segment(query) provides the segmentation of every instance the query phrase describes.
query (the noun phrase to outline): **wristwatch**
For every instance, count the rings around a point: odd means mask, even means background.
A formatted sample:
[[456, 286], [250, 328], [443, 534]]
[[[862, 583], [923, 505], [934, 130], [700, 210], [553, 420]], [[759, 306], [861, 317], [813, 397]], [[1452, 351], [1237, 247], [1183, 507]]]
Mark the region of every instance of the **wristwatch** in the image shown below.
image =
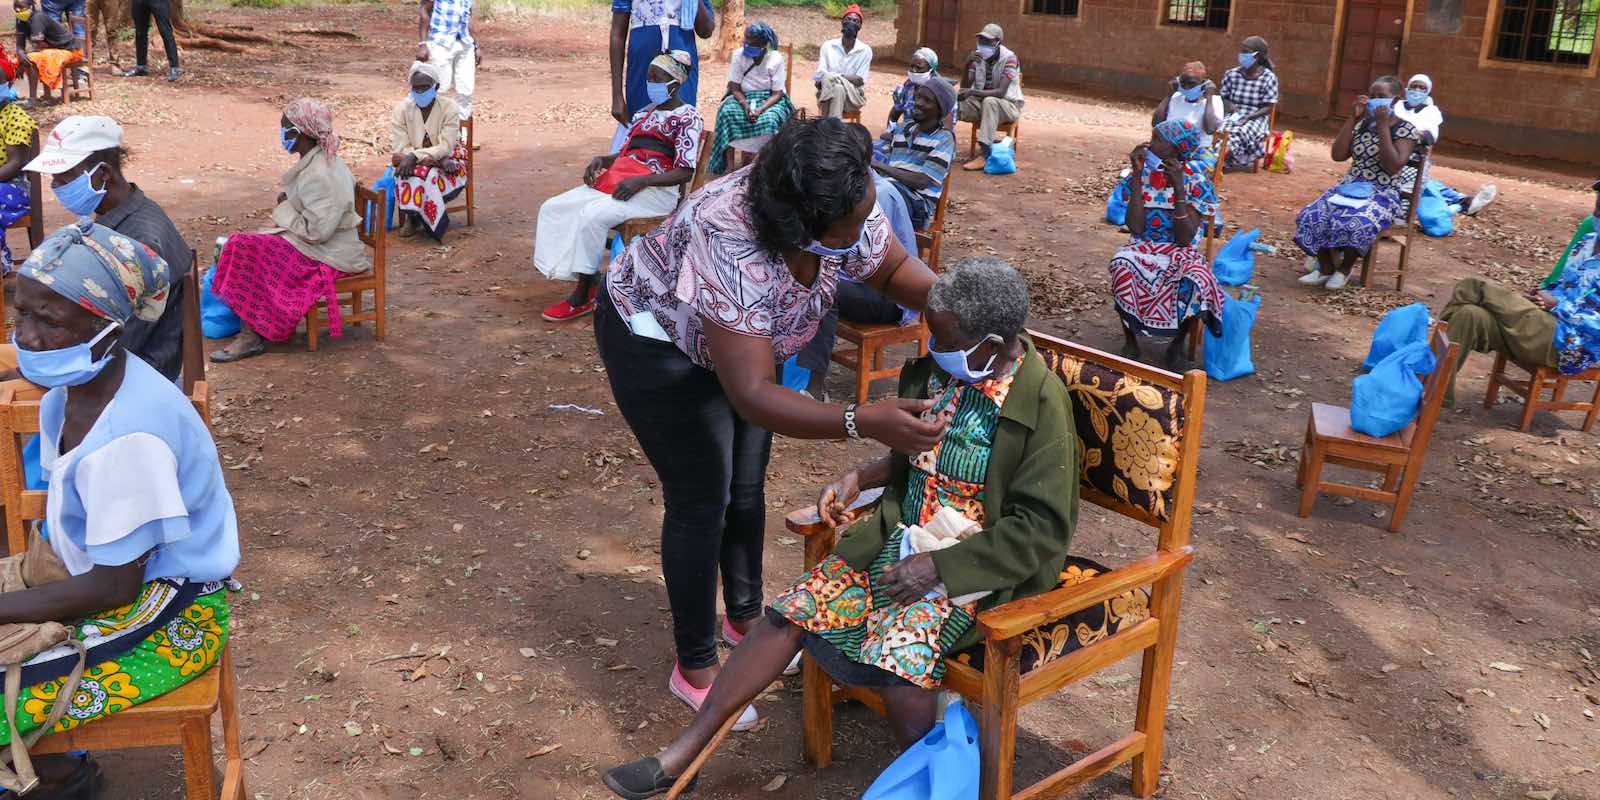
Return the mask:
[[845, 431], [848, 437], [853, 440], [860, 440], [861, 438], [856, 422], [856, 416], [858, 404], [854, 403], [848, 403], [844, 409], [843, 416]]

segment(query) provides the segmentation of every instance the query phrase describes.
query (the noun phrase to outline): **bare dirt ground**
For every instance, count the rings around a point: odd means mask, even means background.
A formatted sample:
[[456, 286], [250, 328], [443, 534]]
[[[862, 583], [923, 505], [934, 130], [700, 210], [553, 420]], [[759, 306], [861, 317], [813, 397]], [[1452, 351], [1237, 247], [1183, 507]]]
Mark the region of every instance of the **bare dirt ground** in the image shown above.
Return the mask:
[[[211, 372], [218, 436], [241, 517], [245, 552], [234, 627], [251, 795], [257, 798], [607, 797], [597, 771], [658, 747], [688, 716], [664, 689], [672, 655], [656, 543], [660, 511], [652, 474], [611, 402], [587, 323], [560, 327], [539, 321], [539, 308], [565, 293], [529, 266], [537, 203], [577, 182], [582, 165], [608, 141], [603, 15], [481, 20], [479, 225], [453, 231], [443, 247], [390, 240], [389, 338], [380, 344], [363, 328], [311, 355], [299, 343]], [[1583, 180], [1473, 155], [1443, 160], [1435, 175], [1467, 192], [1492, 179], [1505, 198], [1448, 239], [1419, 244], [1407, 294], [1351, 290], [1334, 297], [1294, 285], [1298, 256], [1261, 259], [1256, 277], [1266, 297], [1255, 335], [1256, 376], [1210, 387], [1194, 535], [1201, 552], [1188, 581], [1167, 736], [1168, 798], [1516, 798], [1553, 788], [1564, 798], [1600, 798], [1600, 664], [1599, 448], [1565, 416], [1541, 415], [1528, 435], [1512, 429], [1518, 406], [1480, 407], [1487, 359], [1469, 360], [1460, 384], [1461, 406], [1442, 418], [1405, 533], [1390, 536], [1377, 506], [1321, 500], [1310, 520], [1295, 517], [1295, 453], [1311, 401], [1344, 402], [1379, 311], [1418, 298], [1439, 309], [1455, 279], [1479, 273], [1522, 286], [1543, 275], [1591, 202]], [[414, 36], [412, 5], [202, 12], [202, 18], [274, 31], [309, 25], [360, 32], [360, 42], [300, 37], [296, 46], [234, 55], [191, 53], [185, 82], [101, 80], [102, 98], [72, 110], [116, 114], [128, 127], [136, 178], [205, 254], [214, 235], [261, 225], [287, 163], [276, 146], [275, 122], [286, 100], [307, 93], [336, 103], [347, 158], [366, 181], [381, 171], [386, 108], [400, 96]], [[958, 175], [945, 258], [995, 252], [1028, 271], [1039, 329], [1112, 349], [1119, 340], [1106, 289], [1105, 263], [1123, 236], [1100, 221], [1103, 199], [1128, 150], [1148, 133], [1147, 108], [1032, 88], [1017, 176]], [[767, 725], [725, 746], [701, 783], [700, 797], [856, 797], [892, 757], [885, 729], [864, 710], [843, 712], [834, 767], [817, 772], [800, 761], [798, 683], [791, 680], [760, 699]], [[1131, 723], [1138, 665], [1127, 662], [1023, 713], [1022, 777], [1038, 777], [1107, 742]], [[1294, 212], [1337, 176], [1324, 136], [1299, 140], [1295, 174], [1229, 176], [1223, 187], [1230, 221], [1264, 231], [1286, 255]], [[839, 469], [873, 455], [870, 447], [777, 441], [770, 480], [769, 584], [775, 589], [797, 573], [802, 552], [780, 521]], [[180, 790], [173, 752], [107, 755], [116, 768], [108, 797], [174, 797]], [[1086, 506], [1073, 550], [1115, 564], [1152, 547], [1146, 533]], [[802, 43], [797, 94], [832, 23], [804, 11], [770, 13], [784, 38]], [[882, 121], [900, 65], [880, 64], [866, 118]], [[1125, 772], [1092, 783], [1085, 797], [1128, 797]], [[724, 66], [706, 65], [701, 104], [710, 112]], [[601, 418], [551, 409], [558, 402], [599, 407]], [[887, 23], [873, 19], [865, 38], [887, 38]]]

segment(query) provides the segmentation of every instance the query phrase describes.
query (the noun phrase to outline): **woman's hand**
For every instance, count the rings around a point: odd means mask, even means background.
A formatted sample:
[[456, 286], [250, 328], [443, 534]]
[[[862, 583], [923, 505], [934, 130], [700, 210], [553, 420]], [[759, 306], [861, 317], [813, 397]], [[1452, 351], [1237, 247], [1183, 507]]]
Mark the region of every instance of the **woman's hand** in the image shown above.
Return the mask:
[[930, 553], [918, 553], [901, 560], [890, 566], [883, 573], [883, 587], [892, 600], [901, 605], [906, 605], [917, 601], [934, 588], [940, 581], [936, 565]]
[[1393, 113], [1392, 105], [1381, 105], [1376, 109], [1374, 117], [1374, 123], [1379, 130], [1387, 130], [1394, 124], [1397, 119]]
[[591, 160], [586, 168], [583, 179], [586, 186], [593, 187], [598, 179], [599, 175], [608, 165], [605, 158], [597, 156]]
[[933, 407], [933, 400], [893, 398], [861, 406], [857, 413], [858, 430], [862, 436], [876, 440], [901, 453], [915, 455], [932, 449], [939, 441], [948, 425], [945, 420], [931, 421], [923, 419], [921, 415]]
[[747, 121], [754, 123], [759, 119], [761, 112], [760, 107], [752, 108], [746, 105], [745, 110], [745, 114]]
[[1162, 161], [1162, 168], [1167, 177], [1169, 186], [1173, 188], [1175, 201], [1180, 202], [1187, 199], [1185, 191], [1185, 171], [1182, 161]]
[[625, 202], [646, 187], [643, 176], [635, 176], [620, 181], [612, 192], [612, 196], [616, 201]]
[[404, 158], [404, 154], [399, 152], [392, 153], [391, 162], [391, 166], [399, 166]]
[[1370, 97], [1364, 94], [1359, 96], [1354, 100], [1353, 116], [1356, 120], [1365, 117]]
[[835, 528], [842, 527], [848, 520], [848, 509], [860, 496], [860, 477], [857, 470], [853, 469], [841, 475], [822, 490], [817, 505], [819, 516], [822, 521]]

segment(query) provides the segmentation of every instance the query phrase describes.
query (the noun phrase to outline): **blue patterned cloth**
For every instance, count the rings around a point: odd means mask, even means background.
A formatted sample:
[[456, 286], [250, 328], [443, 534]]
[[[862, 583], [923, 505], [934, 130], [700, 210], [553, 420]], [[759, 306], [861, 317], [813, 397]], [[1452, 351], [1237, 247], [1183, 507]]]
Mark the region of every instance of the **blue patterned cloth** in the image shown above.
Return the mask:
[[[1558, 302], [1551, 312], [1556, 320], [1554, 345], [1559, 355], [1559, 367], [1564, 374], [1577, 374], [1600, 364], [1600, 256], [1592, 256], [1575, 266], [1570, 264], [1557, 281], [1546, 289]], [[1596, 234], [1590, 233], [1579, 246], [1592, 248]]]
[[[1214, 217], [1219, 210], [1219, 201], [1209, 171], [1203, 168], [1200, 129], [1189, 121], [1170, 120], [1156, 125], [1155, 134], [1173, 145], [1184, 164], [1184, 186], [1189, 205], [1204, 219]], [[1140, 183], [1147, 223], [1140, 240], [1155, 243], [1174, 243], [1174, 192], [1164, 169], [1147, 164], [1141, 170]]]
[[1392, 188], [1377, 188], [1372, 198], [1364, 202], [1356, 201], [1355, 206], [1330, 201], [1339, 194], [1337, 184], [1297, 214], [1294, 242], [1306, 253], [1314, 256], [1322, 250], [1349, 248], [1365, 254], [1371, 247], [1379, 235], [1397, 219], [1401, 208], [1400, 194]]
[[430, 16], [428, 35], [429, 40], [442, 46], [449, 46], [458, 40], [468, 47], [476, 46], [469, 29], [473, 0], [434, 0], [433, 9]]

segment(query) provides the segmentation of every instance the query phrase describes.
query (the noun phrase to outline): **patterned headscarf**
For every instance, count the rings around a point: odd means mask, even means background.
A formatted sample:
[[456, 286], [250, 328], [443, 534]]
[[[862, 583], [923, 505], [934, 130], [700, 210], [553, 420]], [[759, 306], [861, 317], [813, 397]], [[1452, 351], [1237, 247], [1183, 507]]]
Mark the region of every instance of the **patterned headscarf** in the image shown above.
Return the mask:
[[658, 55], [650, 62], [650, 66], [657, 67], [668, 73], [680, 84], [687, 81], [692, 65], [692, 57], [687, 51], [679, 50], [673, 50]]
[[61, 228], [39, 245], [19, 269], [19, 274], [42, 284], [98, 317], [124, 324], [135, 318], [146, 321], [159, 320], [166, 306], [170, 287], [170, 272], [167, 263], [146, 245], [96, 223], [80, 223]]
[[1188, 161], [1194, 158], [1202, 143], [1202, 130], [1190, 121], [1171, 119], [1154, 126], [1156, 134], [1175, 147], [1181, 160]]
[[923, 47], [916, 50], [913, 55], [922, 58], [929, 66], [932, 73], [937, 73], [939, 61], [936, 52], [927, 47]]
[[411, 65], [408, 74], [408, 81], [420, 73], [431, 79], [436, 86], [442, 84], [442, 77], [439, 69], [428, 62], [420, 61], [414, 61]]
[[318, 141], [321, 150], [330, 161], [336, 157], [340, 139], [334, 131], [331, 109], [324, 103], [318, 100], [302, 97], [290, 103], [284, 114], [299, 131]]
[[747, 34], [765, 42], [768, 50], [776, 50], [779, 46], [778, 36], [773, 28], [764, 21], [757, 21], [749, 25], [746, 29]]

